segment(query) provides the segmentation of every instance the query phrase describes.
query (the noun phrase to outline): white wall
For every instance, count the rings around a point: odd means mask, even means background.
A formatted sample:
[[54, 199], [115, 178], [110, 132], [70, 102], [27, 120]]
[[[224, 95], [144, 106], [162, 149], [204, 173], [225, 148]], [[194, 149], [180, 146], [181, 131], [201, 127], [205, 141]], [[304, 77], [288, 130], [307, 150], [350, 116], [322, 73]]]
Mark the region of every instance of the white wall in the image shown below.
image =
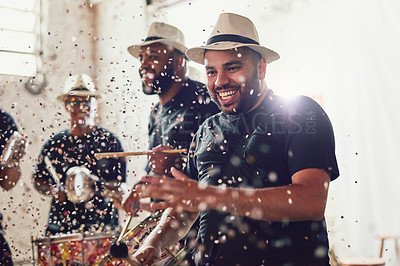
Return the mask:
[[[97, 66], [95, 70], [98, 81], [98, 85], [104, 92], [107, 98], [101, 105], [101, 122], [105, 127], [118, 135], [126, 151], [140, 151], [148, 149], [148, 120], [151, 107], [158, 101], [158, 97], [148, 96], [143, 95], [138, 69], [140, 65], [138, 60], [131, 56], [127, 50], [128, 46], [142, 42], [147, 33], [147, 20], [148, 16], [145, 1], [141, 0], [127, 1], [121, 0], [107, 1], [100, 1], [94, 7], [97, 36], [94, 46], [96, 52], [95, 59]], [[127, 182], [131, 185], [136, 184], [145, 173], [146, 156], [127, 157]], [[148, 214], [143, 212], [131, 222], [131, 226], [135, 225]], [[124, 212], [120, 212], [121, 216], [120, 223], [124, 224], [127, 217]]]
[[[144, 97], [141, 86], [140, 78], [138, 73], [139, 61], [131, 56], [127, 50], [128, 46], [140, 42], [147, 32], [146, 23], [147, 14], [145, 1], [139, 0], [134, 1], [104, 1], [95, 5], [97, 37], [95, 44], [96, 56], [95, 60], [97, 61], [96, 75], [98, 78], [98, 86], [105, 91], [107, 101], [102, 104], [102, 113], [101, 118], [104, 125], [113, 132], [117, 132], [123, 141], [125, 150], [129, 151], [146, 150], [148, 147], [147, 132], [147, 124], [150, 108], [157, 98], [153, 97]], [[146, 157], [126, 157], [131, 163], [128, 165], [131, 166], [128, 173], [129, 182], [135, 183], [143, 172]]]

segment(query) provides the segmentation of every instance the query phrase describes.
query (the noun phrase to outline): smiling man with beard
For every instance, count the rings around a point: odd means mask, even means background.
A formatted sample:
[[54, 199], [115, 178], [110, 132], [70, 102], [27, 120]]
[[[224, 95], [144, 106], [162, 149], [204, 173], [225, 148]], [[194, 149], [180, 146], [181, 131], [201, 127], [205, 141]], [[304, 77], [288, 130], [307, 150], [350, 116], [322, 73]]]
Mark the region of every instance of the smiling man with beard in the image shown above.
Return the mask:
[[[158, 94], [159, 98], [159, 102], [152, 108], [148, 127], [149, 131], [149, 148], [163, 147], [167, 146], [178, 149], [189, 149], [191, 141], [198, 128], [206, 118], [220, 112], [218, 108], [211, 99], [204, 84], [190, 79], [187, 75], [187, 57], [184, 55], [187, 49], [185, 42], [183, 33], [175, 27], [165, 23], [155, 22], [151, 24], [145, 40], [141, 43], [127, 47], [130, 54], [139, 59], [141, 64], [139, 71], [142, 82], [143, 92], [148, 95]], [[159, 174], [164, 174], [169, 172], [171, 165], [158, 165], [154, 163], [156, 159], [154, 154], [150, 160], [146, 170]], [[170, 161], [175, 161], [172, 157]]]
[[142, 46], [141, 54], [139, 55], [139, 59], [142, 65], [139, 70], [141, 76], [143, 91], [146, 95], [152, 95], [156, 94], [160, 97], [160, 101], [164, 103], [169, 100], [164, 94], [169, 91], [173, 91], [172, 87], [179, 87], [179, 86], [173, 86], [175, 82], [178, 85], [182, 81], [175, 81], [175, 78], [179, 78], [182, 74], [185, 75], [185, 73], [177, 73], [187, 70], [185, 68], [181, 68], [176, 74], [173, 59], [182, 54], [173, 48], [161, 43], [154, 43], [154, 44]]
[[328, 249], [328, 236], [324, 217], [329, 185], [339, 174], [335, 153], [335, 144], [332, 126], [326, 112], [311, 98], [302, 96], [286, 99], [274, 94], [265, 81], [267, 64], [279, 59], [279, 54], [260, 44], [255, 25], [247, 18], [233, 13], [222, 13], [205, 46], [189, 48], [185, 54], [192, 60], [205, 66], [208, 90], [222, 112], [207, 119], [196, 133], [187, 158], [188, 162], [184, 173], [172, 168], [171, 173], [174, 178], [142, 177], [143, 184], [136, 186], [140, 196], [161, 199], [148, 205], [152, 211], [165, 210], [161, 221], [133, 256], [144, 265], [151, 265], [160, 255], [162, 250], [185, 234], [193, 222], [199, 217], [200, 223], [197, 248], [193, 255], [196, 265], [300, 265], [329, 265]]

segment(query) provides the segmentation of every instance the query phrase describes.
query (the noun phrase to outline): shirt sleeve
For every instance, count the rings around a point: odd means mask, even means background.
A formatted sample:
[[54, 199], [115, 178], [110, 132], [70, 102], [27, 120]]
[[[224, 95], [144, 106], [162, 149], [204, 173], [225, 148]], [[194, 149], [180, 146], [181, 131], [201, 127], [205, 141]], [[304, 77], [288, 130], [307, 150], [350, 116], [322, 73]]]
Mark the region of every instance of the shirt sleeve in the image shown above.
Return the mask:
[[321, 107], [315, 102], [309, 98], [303, 98], [294, 112], [289, 115], [287, 123], [289, 136], [287, 146], [287, 151], [289, 170], [291, 175], [298, 171], [309, 168], [317, 168], [326, 170], [330, 174], [331, 180], [337, 179], [339, 173], [335, 153], [335, 146], [333, 129], [330, 121], [327, 115]]
[[2, 153], [4, 148], [8, 141], [8, 140], [13, 133], [18, 130], [17, 126], [14, 120], [11, 115], [10, 115], [6, 112], [2, 110], [0, 110], [0, 120], [1, 118], [0, 125], [0, 156]]
[[[33, 181], [37, 180], [47, 181], [47, 183], [51, 185], [55, 185], [57, 181], [53, 179], [59, 177], [53, 177], [51, 173], [50, 173], [46, 164], [46, 156], [48, 157], [50, 164], [53, 159], [51, 154], [49, 150], [49, 144], [51, 140], [45, 143], [42, 148], [37, 160], [37, 164], [35, 166], [32, 177]], [[54, 168], [56, 173], [64, 173], [58, 169], [58, 172], [56, 168], [60, 168], [61, 167], [57, 165], [53, 165]], [[58, 181], [62, 182], [63, 178]]]
[[196, 151], [196, 143], [199, 143], [199, 137], [198, 137], [200, 129], [199, 130], [195, 135], [193, 138], [188, 152], [187, 159], [186, 167], [184, 169], [184, 173], [190, 178], [196, 180], [198, 180], [198, 174], [196, 164], [195, 149]]

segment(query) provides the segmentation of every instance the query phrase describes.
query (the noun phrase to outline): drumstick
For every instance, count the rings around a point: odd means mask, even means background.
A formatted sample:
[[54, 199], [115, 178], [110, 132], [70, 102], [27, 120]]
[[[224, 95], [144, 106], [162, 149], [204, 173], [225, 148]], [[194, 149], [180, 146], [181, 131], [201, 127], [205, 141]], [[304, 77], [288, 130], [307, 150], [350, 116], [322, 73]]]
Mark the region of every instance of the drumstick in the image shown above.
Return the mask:
[[[146, 155], [153, 153], [155, 152], [151, 150], [149, 151], [129, 152], [113, 152], [99, 153], [95, 153], [94, 155], [96, 159], [107, 158], [112, 158], [129, 156]], [[175, 154], [176, 153], [183, 153], [187, 151], [186, 149], [170, 149], [166, 150], [158, 151], [158, 152]]]
[[123, 237], [127, 231], [130, 224], [132, 220], [133, 216], [131, 215], [126, 222], [117, 240], [117, 242], [121, 241]]
[[44, 159], [45, 165], [49, 172], [51, 177], [52, 177], [57, 186], [57, 188], [60, 188], [62, 186], [61, 184], [59, 175], [56, 170], [54, 166], [50, 160], [50, 158], [46, 155], [45, 154]]

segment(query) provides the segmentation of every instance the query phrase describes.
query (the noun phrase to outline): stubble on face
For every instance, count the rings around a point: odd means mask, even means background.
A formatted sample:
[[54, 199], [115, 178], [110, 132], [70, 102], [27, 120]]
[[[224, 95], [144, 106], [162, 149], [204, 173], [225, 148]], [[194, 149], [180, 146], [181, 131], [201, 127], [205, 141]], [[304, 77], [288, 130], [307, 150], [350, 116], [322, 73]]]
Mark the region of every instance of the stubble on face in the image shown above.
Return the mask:
[[206, 67], [208, 82], [208, 88], [212, 98], [223, 112], [230, 114], [235, 114], [244, 113], [252, 109], [259, 100], [261, 85], [257, 69], [257, 63], [260, 58], [256, 55], [252, 54], [253, 52], [246, 48], [218, 51], [206, 51], [205, 57], [206, 59]]
[[167, 63], [166, 67], [165, 65], [165, 70], [160, 72], [159, 74], [154, 73], [154, 78], [152, 82], [148, 83], [142, 82], [142, 89], [144, 94], [149, 95], [154, 95], [156, 94], [160, 96], [167, 92], [169, 87], [170, 88], [174, 81], [174, 73], [175, 71], [173, 65], [169, 63]]
[[142, 49], [143, 49], [139, 57], [142, 64], [139, 70], [140, 75], [142, 80], [142, 86], [143, 92], [147, 95], [152, 95], [157, 94], [160, 96], [164, 94], [170, 88], [174, 81], [175, 75], [174, 77], [175, 71], [173, 63], [174, 48], [160, 43], [157, 43], [146, 46], [143, 46]]

